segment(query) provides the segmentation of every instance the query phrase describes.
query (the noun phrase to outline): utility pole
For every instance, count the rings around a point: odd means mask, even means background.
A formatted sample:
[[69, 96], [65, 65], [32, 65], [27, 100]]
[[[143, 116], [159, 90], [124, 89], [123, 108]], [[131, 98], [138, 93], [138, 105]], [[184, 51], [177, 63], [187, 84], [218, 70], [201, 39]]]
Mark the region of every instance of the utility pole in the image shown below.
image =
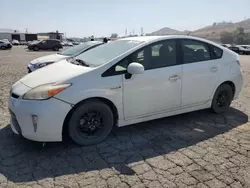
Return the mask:
[[141, 36], [143, 36], [143, 27], [141, 27]]
[[127, 37], [127, 27], [125, 30], [125, 37]]

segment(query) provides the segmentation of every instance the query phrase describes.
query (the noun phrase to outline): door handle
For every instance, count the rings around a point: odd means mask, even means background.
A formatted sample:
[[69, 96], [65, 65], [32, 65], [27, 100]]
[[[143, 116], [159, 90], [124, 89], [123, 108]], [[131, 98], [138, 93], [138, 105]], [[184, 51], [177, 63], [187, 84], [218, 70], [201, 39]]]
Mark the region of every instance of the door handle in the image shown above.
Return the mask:
[[210, 70], [211, 72], [215, 72], [218, 71], [218, 67], [212, 67]]
[[174, 75], [170, 77], [169, 80], [172, 81], [172, 82], [177, 80], [180, 79], [180, 76], [176, 75]]

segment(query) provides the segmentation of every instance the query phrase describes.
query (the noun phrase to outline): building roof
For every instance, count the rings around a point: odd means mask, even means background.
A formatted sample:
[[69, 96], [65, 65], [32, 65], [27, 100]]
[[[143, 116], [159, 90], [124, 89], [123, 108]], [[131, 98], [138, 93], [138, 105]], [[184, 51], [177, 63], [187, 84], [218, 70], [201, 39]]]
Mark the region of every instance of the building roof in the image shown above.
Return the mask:
[[18, 35], [23, 34], [35, 34], [37, 33], [32, 33], [18, 32], [4, 32], [0, 31], [0, 34], [20, 34]]
[[55, 32], [45, 32], [41, 33], [36, 33], [39, 34], [64, 34], [59, 32], [57, 32], [59, 33]]

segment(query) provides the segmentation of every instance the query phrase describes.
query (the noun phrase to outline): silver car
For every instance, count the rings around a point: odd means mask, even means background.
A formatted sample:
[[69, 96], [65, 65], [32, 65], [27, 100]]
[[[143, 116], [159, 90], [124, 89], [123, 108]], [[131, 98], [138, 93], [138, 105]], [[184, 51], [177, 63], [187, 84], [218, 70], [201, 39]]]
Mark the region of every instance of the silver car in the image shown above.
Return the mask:
[[60, 52], [56, 54], [49, 55], [41, 57], [38, 58], [33, 60], [28, 64], [27, 68], [29, 73], [34, 71], [38, 69], [54, 63], [61, 60], [66, 59], [70, 57], [74, 57], [84, 52], [100, 45], [104, 43], [103, 42], [97, 41], [90, 41], [84, 43], [67, 49], [67, 50]]

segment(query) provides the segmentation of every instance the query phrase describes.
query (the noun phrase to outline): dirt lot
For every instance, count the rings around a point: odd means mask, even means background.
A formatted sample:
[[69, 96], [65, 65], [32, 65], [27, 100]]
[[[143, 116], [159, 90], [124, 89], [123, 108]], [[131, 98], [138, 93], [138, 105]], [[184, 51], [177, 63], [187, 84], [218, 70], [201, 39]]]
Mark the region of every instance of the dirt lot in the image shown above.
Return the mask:
[[29, 61], [37, 57], [54, 52], [28, 52], [22, 47], [15, 47], [10, 51], [0, 51], [0, 179], [0, 188], [11, 187], [28, 187], [39, 188], [62, 187], [151, 187], [155, 188], [162, 187], [198, 187], [203, 188], [238, 187], [250, 187], [250, 124], [248, 118], [250, 111], [250, 56], [242, 56], [241, 60], [245, 83], [239, 98], [233, 102], [232, 107], [226, 114], [222, 115], [211, 114], [208, 110], [200, 111], [130, 126], [114, 130], [112, 135], [104, 142], [98, 145], [89, 147], [79, 147], [68, 140], [62, 143], [50, 143], [43, 146], [39, 143], [28, 141], [13, 134], [9, 126], [9, 117], [7, 105], [7, 100], [10, 88], [13, 83], [27, 73], [26, 66]]

